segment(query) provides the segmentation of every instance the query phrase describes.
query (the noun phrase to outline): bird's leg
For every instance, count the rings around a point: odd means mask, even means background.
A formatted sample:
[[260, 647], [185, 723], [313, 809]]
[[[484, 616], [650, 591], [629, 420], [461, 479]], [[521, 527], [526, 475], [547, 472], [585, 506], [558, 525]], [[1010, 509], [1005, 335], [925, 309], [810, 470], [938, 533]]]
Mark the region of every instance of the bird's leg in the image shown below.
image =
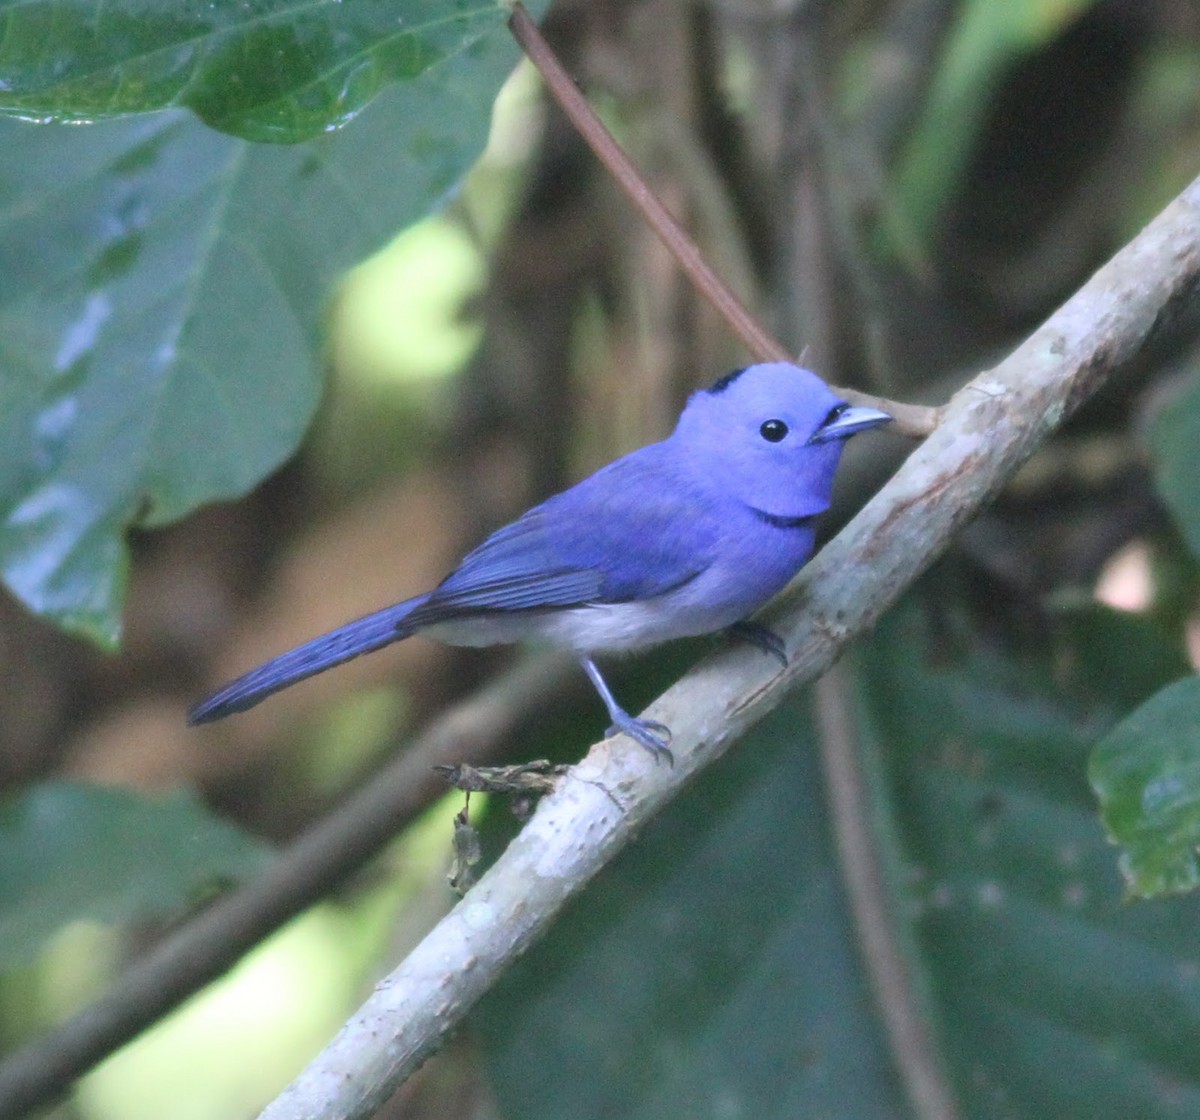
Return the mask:
[[733, 638], [749, 643], [761, 651], [778, 659], [785, 669], [788, 665], [788, 660], [785, 643], [781, 637], [764, 625], [748, 620], [741, 620], [728, 627], [726, 632]]
[[591, 657], [580, 655], [579, 661], [605, 704], [614, 725], [607, 730], [609, 735], [619, 732], [626, 734], [650, 752], [657, 761], [664, 759], [673, 767], [674, 759], [668, 746], [671, 736], [669, 728], [659, 722], [635, 718], [625, 711], [616, 701]]

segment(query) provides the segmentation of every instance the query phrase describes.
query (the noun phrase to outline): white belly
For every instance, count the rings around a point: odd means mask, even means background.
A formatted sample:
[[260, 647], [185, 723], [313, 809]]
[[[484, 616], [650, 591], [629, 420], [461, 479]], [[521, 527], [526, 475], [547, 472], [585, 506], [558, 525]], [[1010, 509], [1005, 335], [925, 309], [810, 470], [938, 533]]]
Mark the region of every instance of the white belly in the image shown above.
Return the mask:
[[598, 604], [561, 610], [511, 612], [437, 624], [422, 631], [453, 645], [478, 646], [536, 640], [582, 653], [616, 650], [634, 650], [678, 638], [701, 635], [721, 630], [751, 613], [761, 603], [726, 600], [716, 606], [702, 601], [703, 591], [692, 584], [656, 599], [638, 603]]

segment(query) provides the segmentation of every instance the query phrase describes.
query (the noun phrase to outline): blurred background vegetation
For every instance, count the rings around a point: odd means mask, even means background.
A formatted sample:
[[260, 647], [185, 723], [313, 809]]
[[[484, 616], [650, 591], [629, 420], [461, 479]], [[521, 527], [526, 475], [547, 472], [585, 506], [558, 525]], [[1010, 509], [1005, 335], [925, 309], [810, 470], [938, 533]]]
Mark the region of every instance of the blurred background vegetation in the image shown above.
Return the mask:
[[[327, 289], [318, 351], [327, 386], [299, 451], [244, 497], [132, 534], [120, 653], [106, 653], [34, 616], [15, 596], [0, 598], [0, 777], [8, 798], [0, 823], [0, 1033], [11, 1049], [74, 1013], [223, 885], [252, 877], [287, 842], [373, 774], [433, 715], [473, 691], [520, 651], [454, 651], [417, 638], [319, 677], [212, 729], [186, 729], [183, 712], [207, 689], [326, 628], [430, 586], [486, 531], [617, 455], [666, 433], [688, 392], [746, 361], [522, 64], [503, 86], [485, 153], [440, 206]], [[895, 911], [926, 1014], [965, 1118], [1200, 1116], [1200, 904], [1189, 895], [1131, 902], [1088, 780], [1088, 753], [1105, 732], [1200, 659], [1197, 318], [1194, 310], [1036, 457], [848, 662]], [[1191, 0], [874, 0], [795, 3], [561, 0], [548, 11], [544, 31], [622, 143], [730, 284], [823, 377], [899, 399], [938, 403], [1018, 342], [1196, 175], [1200, 162], [1200, 8]], [[390, 1117], [887, 1117], [911, 1115], [844, 900], [807, 698], [798, 697], [716, 765], [611, 868], [383, 1114]], [[328, 898], [267, 940], [231, 972], [85, 1078], [54, 1114], [83, 1120], [246, 1117], [278, 1091], [454, 898], [445, 882], [456, 794], [397, 824], [395, 842]], [[596, 700], [580, 689], [496, 757], [576, 759], [604, 728]], [[909, 445], [893, 435], [852, 445], [830, 531], [888, 475]], [[700, 642], [624, 664], [621, 695], [644, 702], [712, 644]], [[344, 206], [290, 236], [334, 239], [366, 203], [351, 177]], [[362, 192], [388, 175], [395, 153], [378, 143], [362, 154]], [[500, 806], [485, 835], [485, 860], [515, 827]], [[28, 307], [1, 301], [9, 356]], [[0, 220], [20, 194], [0, 166]], [[63, 126], [1, 122], [16, 136]]]

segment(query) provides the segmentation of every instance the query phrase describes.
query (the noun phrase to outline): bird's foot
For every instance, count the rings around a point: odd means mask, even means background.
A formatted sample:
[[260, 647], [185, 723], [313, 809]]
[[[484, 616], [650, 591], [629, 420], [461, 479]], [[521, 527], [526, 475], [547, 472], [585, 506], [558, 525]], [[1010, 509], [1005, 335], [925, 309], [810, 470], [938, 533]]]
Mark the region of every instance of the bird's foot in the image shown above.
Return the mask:
[[664, 758], [672, 767], [675, 763], [668, 745], [671, 739], [671, 733], [668, 727], [655, 721], [639, 719], [630, 715], [616, 701], [592, 659], [585, 655], [580, 655], [580, 662], [606, 706], [613, 723], [607, 732], [608, 736], [623, 732], [653, 754], [656, 762]]
[[664, 759], [672, 768], [674, 764], [673, 755], [668, 746], [671, 739], [671, 731], [667, 726], [657, 721], [640, 719], [623, 712], [614, 713], [614, 724], [608, 728], [606, 735], [611, 736], [621, 732], [633, 739], [652, 754], [656, 763]]
[[789, 665], [785, 644], [782, 638], [766, 626], [752, 621], [743, 620], [733, 624], [727, 628], [728, 635], [736, 639], [749, 643], [761, 651], [779, 660], [785, 669]]

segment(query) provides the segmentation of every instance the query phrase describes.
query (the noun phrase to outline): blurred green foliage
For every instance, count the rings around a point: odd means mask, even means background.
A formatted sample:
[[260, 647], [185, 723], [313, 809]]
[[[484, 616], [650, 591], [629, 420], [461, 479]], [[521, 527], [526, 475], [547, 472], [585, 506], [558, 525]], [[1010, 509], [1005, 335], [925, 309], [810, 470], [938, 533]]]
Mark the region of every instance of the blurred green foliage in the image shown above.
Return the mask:
[[[257, 494], [254, 519], [314, 484], [332, 505], [403, 479], [433, 489], [445, 472], [441, 440], [461, 433], [462, 496], [492, 516], [564, 430], [573, 464], [607, 443], [577, 423], [606, 409], [642, 419], [684, 388], [639, 378], [639, 361], [674, 345], [692, 362], [692, 338], [640, 337], [664, 278], [622, 217], [615, 233], [594, 193], [583, 216], [495, 269], [512, 228], [528, 233], [582, 172], [550, 161], [527, 75], [497, 131], [508, 137], [458, 193], [487, 136], [490, 104], [518, 57], [495, 4], [440, 2], [162, 6], [38, 0], [0, 6], [0, 113], [57, 121], [117, 117], [83, 129], [0, 120], [0, 573], [24, 606], [103, 645], [117, 642], [130, 571], [128, 533], [249, 492], [297, 450], [331, 372], [333, 388], [300, 468]], [[968, 1118], [1192, 1117], [1200, 1106], [1200, 920], [1193, 888], [1200, 837], [1196, 694], [1200, 412], [1195, 345], [1180, 344], [1100, 402], [1013, 488], [851, 658], [859, 736], [889, 877], [888, 899], [922, 1006]], [[704, 776], [597, 881], [470, 1021], [490, 1093], [508, 1116], [824, 1116], [865, 1120], [906, 1114], [907, 1104], [846, 902], [807, 699], [797, 697]], [[837, 346], [865, 368], [890, 331], [914, 347], [896, 366], [896, 394], [940, 398], [1012, 341], [1194, 173], [1199, 36], [1128, 11], [1091, 77], [1127, 92], [1105, 120], [1037, 80], [1074, 76], [1060, 45], [1114, 7], [1100, 0], [951, 3], [892, 162], [839, 184], [838, 157], [819, 155], [864, 253], [829, 276], [865, 335]], [[450, 895], [442, 883], [457, 796], [414, 826], [370, 875], [269, 941], [231, 975], [82, 1083], [71, 1105], [82, 1118], [240, 1115], [277, 1090]], [[0, 912], [8, 970], [0, 989], [4, 1037], [17, 1041], [91, 997], [123, 955], [116, 929], [184, 914], [210, 890], [258, 871], [264, 848], [193, 800], [42, 784], [14, 792], [5, 810]], [[289, 730], [286, 778], [267, 779], [256, 755], [208, 791], [253, 819], [258, 799], [314, 804], [347, 785], [423, 711], [420, 687], [385, 693], [376, 682]], [[800, 118], [772, 122], [762, 83], [783, 71], [738, 27], [706, 61], [737, 122], [699, 96], [689, 103], [711, 136], [762, 122], [767, 142], [681, 161], [704, 218], [722, 168], [747, 229], [767, 184], [797, 169], [756, 163]], [[833, 88], [853, 91], [828, 133], [849, 135], [874, 111], [894, 24], [876, 6], [824, 58]], [[599, 94], [621, 137], [668, 136], [677, 155], [684, 99], [627, 94]], [[522, 756], [570, 757], [602, 724], [593, 705], [550, 713]], [[696, 644], [626, 666], [621, 695], [645, 700], [703, 647]], [[1094, 595], [1129, 543], [1140, 585], [1116, 611]], [[769, 289], [784, 289], [785, 226], [764, 263], [745, 245], [730, 254]], [[401, 520], [381, 567], [443, 518], [446, 487], [421, 519]], [[560, 329], [580, 369], [540, 370], [528, 356]], [[575, 42], [611, 60], [610, 26], [576, 19]], [[998, 149], [1049, 121], [1062, 98], [1055, 143]], [[645, 288], [621, 289], [613, 259], [637, 262]], [[496, 812], [485, 835], [492, 855], [513, 823]], [[1024, 81], [1040, 93], [1017, 112], [1002, 97]], [[917, 278], [875, 246], [888, 231]], [[682, 337], [696, 323], [678, 306], [670, 321]], [[335, 564], [319, 570], [325, 584], [354, 578]], [[802, 29], [772, 24], [775, 48]], [[248, 565], [268, 583], [275, 555]], [[869, 271], [880, 287], [846, 295]]]
[[39, 954], [48, 938], [69, 922], [82, 918], [109, 922], [169, 915], [198, 903], [209, 894], [265, 869], [268, 856], [262, 845], [230, 825], [214, 819], [190, 792], [182, 791], [151, 799], [126, 791], [63, 783], [46, 783], [0, 807], [0, 970], [27, 962]]

